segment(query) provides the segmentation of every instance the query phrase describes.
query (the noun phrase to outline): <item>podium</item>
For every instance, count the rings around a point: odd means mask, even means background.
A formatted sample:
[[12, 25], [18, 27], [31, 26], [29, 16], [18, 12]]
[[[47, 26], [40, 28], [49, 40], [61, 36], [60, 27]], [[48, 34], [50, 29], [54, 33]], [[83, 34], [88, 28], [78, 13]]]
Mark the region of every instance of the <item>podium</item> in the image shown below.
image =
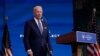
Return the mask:
[[94, 33], [85, 32], [79, 31], [75, 31], [77, 32], [71, 32], [67, 34], [65, 34], [56, 38], [57, 45], [58, 44], [70, 44], [72, 47], [73, 56], [81, 56], [82, 52], [82, 46], [85, 45], [92, 44], [96, 44], [97, 40], [96, 42], [96, 34]]

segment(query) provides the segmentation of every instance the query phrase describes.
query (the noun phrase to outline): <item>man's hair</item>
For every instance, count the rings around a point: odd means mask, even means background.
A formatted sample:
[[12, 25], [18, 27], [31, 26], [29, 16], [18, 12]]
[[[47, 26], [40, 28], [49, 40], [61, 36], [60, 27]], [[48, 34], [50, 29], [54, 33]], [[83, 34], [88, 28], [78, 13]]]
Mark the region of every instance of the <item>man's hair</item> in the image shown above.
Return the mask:
[[33, 11], [34, 10], [38, 8], [41, 8], [42, 10], [42, 6], [37, 6], [33, 7]]

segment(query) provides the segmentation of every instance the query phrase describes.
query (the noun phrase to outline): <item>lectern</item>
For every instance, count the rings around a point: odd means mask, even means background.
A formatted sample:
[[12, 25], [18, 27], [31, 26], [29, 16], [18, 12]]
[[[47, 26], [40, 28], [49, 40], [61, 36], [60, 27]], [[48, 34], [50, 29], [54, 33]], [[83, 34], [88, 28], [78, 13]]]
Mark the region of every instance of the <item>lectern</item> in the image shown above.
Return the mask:
[[73, 56], [81, 56], [82, 52], [82, 46], [85, 45], [92, 44], [96, 44], [96, 34], [94, 33], [85, 32], [79, 31], [75, 31], [77, 32], [73, 32], [66, 34], [65, 34], [56, 38], [57, 45], [58, 44], [71, 44], [72, 46]]

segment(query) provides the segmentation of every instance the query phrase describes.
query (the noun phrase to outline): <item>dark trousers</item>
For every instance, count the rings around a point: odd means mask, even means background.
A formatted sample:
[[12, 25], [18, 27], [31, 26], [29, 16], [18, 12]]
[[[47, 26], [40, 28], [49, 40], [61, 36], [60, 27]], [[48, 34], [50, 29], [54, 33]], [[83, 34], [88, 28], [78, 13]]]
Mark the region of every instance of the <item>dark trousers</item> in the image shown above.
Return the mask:
[[44, 46], [41, 47], [40, 56], [47, 56], [47, 48]]
[[[35, 54], [33, 50], [33, 56], [47, 56], [47, 48], [45, 46], [41, 46], [40, 52], [36, 54], [36, 52]], [[28, 56], [29, 56], [29, 55], [28, 54]]]

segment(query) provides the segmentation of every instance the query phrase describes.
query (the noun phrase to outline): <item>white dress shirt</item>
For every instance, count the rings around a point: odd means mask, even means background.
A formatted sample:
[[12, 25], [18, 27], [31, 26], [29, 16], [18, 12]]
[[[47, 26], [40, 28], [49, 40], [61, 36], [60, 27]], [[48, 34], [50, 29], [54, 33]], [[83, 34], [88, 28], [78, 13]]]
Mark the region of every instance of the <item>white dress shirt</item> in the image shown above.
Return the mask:
[[[39, 20], [34, 17], [34, 19], [39, 29], [38, 21]], [[42, 27], [41, 26], [42, 29], [42, 33], [43, 31], [43, 26], [41, 20], [41, 18], [39, 21]]]

